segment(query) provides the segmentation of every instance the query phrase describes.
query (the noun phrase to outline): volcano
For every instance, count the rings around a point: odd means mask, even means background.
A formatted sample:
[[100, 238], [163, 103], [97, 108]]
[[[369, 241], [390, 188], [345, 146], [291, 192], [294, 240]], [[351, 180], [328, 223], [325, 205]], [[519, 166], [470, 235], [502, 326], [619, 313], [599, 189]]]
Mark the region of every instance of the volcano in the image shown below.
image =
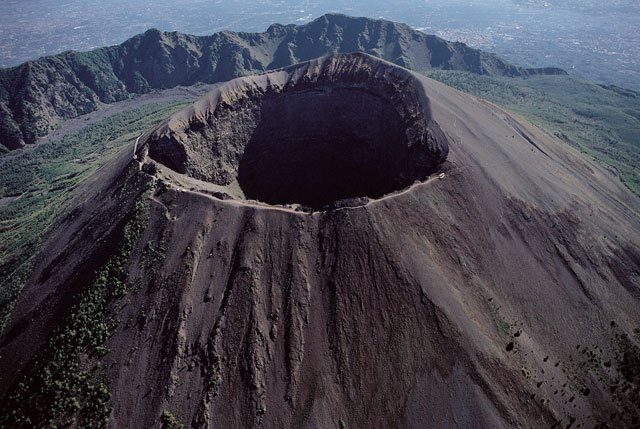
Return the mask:
[[0, 391], [4, 424], [109, 425], [113, 427], [229, 427], [481, 427], [637, 425], [640, 414], [640, 201], [608, 172], [562, 142], [489, 103], [382, 60], [363, 54], [335, 54], [267, 73], [220, 83], [207, 95], [147, 132], [78, 190], [73, 206], [51, 233], [0, 340]]

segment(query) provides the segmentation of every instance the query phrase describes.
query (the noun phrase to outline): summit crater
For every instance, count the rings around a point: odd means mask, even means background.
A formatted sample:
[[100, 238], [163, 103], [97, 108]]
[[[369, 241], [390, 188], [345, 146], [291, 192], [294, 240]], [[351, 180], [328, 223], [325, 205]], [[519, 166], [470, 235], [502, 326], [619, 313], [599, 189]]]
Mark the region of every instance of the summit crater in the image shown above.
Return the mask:
[[376, 198], [404, 188], [433, 174], [446, 159], [448, 152], [448, 139], [431, 116], [430, 101], [418, 79], [406, 70], [365, 54], [335, 54], [294, 66], [255, 76], [236, 79], [217, 87], [193, 105], [178, 112], [150, 133], [146, 141], [150, 157], [176, 172], [223, 187], [228, 194], [269, 204], [299, 204], [317, 210], [342, 200], [361, 197]]

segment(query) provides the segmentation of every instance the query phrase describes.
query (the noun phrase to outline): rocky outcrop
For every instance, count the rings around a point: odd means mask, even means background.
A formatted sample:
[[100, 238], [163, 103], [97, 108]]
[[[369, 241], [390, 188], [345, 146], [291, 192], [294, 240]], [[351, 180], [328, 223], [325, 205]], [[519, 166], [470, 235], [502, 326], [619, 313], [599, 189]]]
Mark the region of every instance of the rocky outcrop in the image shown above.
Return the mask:
[[0, 144], [12, 149], [33, 142], [62, 120], [95, 110], [99, 103], [109, 103], [154, 90], [182, 85], [192, 85], [199, 82], [212, 83], [286, 66], [336, 52], [364, 52], [418, 71], [433, 69], [462, 70], [480, 74], [510, 76], [565, 73], [558, 69], [526, 69], [509, 64], [495, 55], [477, 50], [460, 43], [453, 43], [413, 30], [406, 25], [387, 21], [327, 14], [303, 26], [273, 24], [265, 33], [237, 33], [225, 31], [208, 36], [195, 36], [150, 30], [117, 46], [102, 48], [89, 52], [69, 52], [28, 62], [17, 67], [0, 70]]

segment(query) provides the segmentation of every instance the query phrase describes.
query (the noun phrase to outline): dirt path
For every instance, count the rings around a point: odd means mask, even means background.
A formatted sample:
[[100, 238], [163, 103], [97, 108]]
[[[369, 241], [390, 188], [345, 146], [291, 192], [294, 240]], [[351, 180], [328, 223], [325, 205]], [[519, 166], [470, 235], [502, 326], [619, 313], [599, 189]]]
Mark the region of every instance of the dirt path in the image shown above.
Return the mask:
[[15, 200], [21, 197], [21, 195], [17, 196], [14, 196], [0, 197], [0, 208], [2, 208]]
[[[195, 190], [190, 190], [180, 186], [172, 185], [174, 189], [180, 192], [196, 194], [216, 201], [220, 201], [226, 204], [237, 206], [248, 206], [258, 209], [290, 213], [294, 213], [300, 215], [316, 215], [323, 212], [319, 211], [308, 212], [296, 210], [290, 207], [275, 205], [271, 205], [250, 200], [241, 200], [233, 199], [223, 200], [207, 193]], [[436, 180], [443, 180], [447, 177], [440, 178], [440, 174], [434, 174], [424, 181], [415, 183], [400, 191], [388, 194], [380, 198], [372, 199], [365, 204], [351, 207], [340, 207], [335, 210], [354, 210], [379, 203], [388, 200], [393, 199], [410, 192], [416, 189], [427, 185]], [[134, 156], [135, 158], [135, 149]]]

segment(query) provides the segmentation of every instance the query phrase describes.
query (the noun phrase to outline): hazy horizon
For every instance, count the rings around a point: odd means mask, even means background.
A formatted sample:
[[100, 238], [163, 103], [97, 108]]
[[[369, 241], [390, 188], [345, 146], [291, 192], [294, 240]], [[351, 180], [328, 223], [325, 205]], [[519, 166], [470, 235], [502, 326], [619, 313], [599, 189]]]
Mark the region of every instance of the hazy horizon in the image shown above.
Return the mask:
[[150, 6], [148, 2], [117, 0], [97, 1], [69, 0], [61, 4], [52, 0], [8, 0], [4, 6], [4, 13], [0, 18], [0, 67], [13, 66], [29, 60], [70, 50], [87, 50], [119, 43], [150, 28], [203, 35], [223, 30], [261, 32], [273, 23], [304, 24], [328, 12], [387, 19], [405, 23], [424, 32], [500, 54], [510, 61], [523, 66], [559, 66], [574, 74], [600, 82], [640, 89], [640, 31], [636, 25], [640, 20], [640, 5], [630, 0], [616, 0], [603, 5], [596, 1], [557, 0], [442, 0], [426, 1], [404, 0], [390, 4], [378, 1], [256, 1], [159, 0]]

